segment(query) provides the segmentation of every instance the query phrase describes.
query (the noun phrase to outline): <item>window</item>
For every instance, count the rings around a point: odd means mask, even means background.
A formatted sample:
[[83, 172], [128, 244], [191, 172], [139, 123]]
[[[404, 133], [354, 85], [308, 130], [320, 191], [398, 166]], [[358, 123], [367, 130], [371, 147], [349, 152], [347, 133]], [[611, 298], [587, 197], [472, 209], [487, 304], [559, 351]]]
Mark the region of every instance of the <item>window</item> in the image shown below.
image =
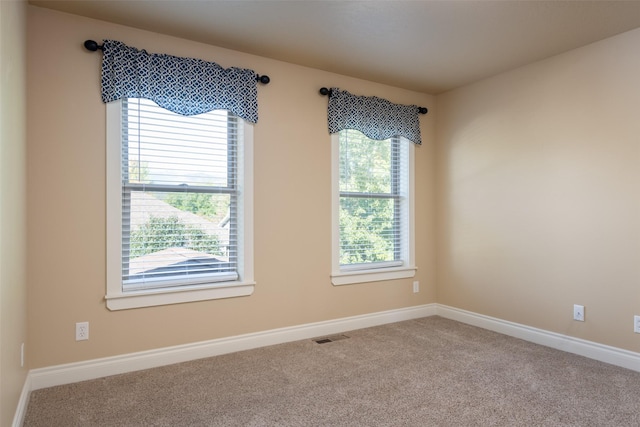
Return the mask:
[[107, 307], [113, 310], [246, 295], [253, 293], [252, 250], [252, 177], [252, 126], [230, 113], [219, 110], [195, 116], [183, 116], [168, 111], [145, 99], [130, 98], [107, 104]]
[[415, 275], [413, 256], [413, 144], [403, 138], [397, 137], [381, 141], [369, 139], [359, 131], [347, 129], [332, 135], [333, 177], [333, 264], [332, 284], [337, 285], [411, 277]]

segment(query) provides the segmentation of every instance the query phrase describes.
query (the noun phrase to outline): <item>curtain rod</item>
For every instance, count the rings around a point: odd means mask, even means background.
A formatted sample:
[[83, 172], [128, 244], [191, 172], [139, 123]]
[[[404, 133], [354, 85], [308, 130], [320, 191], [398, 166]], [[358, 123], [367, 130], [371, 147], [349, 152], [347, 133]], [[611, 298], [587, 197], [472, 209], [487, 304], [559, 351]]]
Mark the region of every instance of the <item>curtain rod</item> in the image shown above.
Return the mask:
[[[331, 89], [325, 88], [327, 87], [322, 87], [319, 91], [320, 94], [324, 96], [328, 96], [330, 97], [332, 92]], [[418, 112], [421, 114], [427, 114], [428, 110], [426, 107], [418, 107]]]
[[[84, 43], [84, 47], [88, 50], [94, 52], [98, 50], [103, 50], [103, 46], [98, 44], [96, 41], [92, 40], [86, 40]], [[256, 74], [256, 80], [261, 83], [264, 84], [268, 84], [270, 81], [270, 77], [266, 75], [260, 75]]]

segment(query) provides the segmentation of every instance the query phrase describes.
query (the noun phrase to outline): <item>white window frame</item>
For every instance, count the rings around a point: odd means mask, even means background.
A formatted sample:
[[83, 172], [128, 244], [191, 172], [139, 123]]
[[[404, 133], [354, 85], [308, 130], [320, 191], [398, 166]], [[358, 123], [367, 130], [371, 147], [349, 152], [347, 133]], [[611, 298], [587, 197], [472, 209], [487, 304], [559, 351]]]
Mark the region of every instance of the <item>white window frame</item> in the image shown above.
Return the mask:
[[122, 129], [122, 101], [115, 101], [106, 104], [106, 190], [107, 220], [106, 235], [107, 251], [106, 264], [107, 282], [105, 299], [108, 310], [118, 310], [199, 301], [252, 295], [255, 287], [253, 264], [253, 127], [244, 120], [239, 120], [238, 126], [242, 126], [244, 136], [239, 143], [238, 149], [239, 205], [240, 205], [238, 222], [239, 226], [238, 247], [239, 256], [238, 265], [239, 279], [233, 281], [198, 284], [133, 291], [123, 291], [121, 259], [122, 251], [122, 187], [121, 183]]
[[406, 152], [408, 170], [404, 171], [407, 184], [403, 190], [406, 194], [406, 211], [402, 216], [401, 226], [405, 238], [402, 242], [401, 255], [401, 260], [373, 264], [369, 267], [364, 265], [352, 266], [340, 266], [340, 235], [339, 227], [340, 193], [339, 187], [340, 173], [340, 154], [339, 133], [331, 134], [332, 184], [332, 271], [331, 278], [332, 284], [336, 286], [379, 281], [401, 279], [414, 277], [417, 269], [415, 265], [414, 212], [414, 189], [415, 185], [414, 172], [415, 145], [402, 137], [401, 143]]

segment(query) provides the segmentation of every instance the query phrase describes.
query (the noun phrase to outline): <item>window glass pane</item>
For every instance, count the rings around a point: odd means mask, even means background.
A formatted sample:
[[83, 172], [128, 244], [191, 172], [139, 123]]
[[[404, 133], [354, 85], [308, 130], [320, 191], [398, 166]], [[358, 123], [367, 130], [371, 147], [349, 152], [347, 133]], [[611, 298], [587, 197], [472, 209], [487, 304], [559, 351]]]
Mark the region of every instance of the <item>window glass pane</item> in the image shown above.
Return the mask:
[[371, 140], [358, 131], [344, 130], [339, 133], [339, 164], [340, 168], [339, 181], [340, 204], [339, 221], [339, 244], [340, 248], [339, 259], [341, 265], [367, 264], [399, 261], [401, 256], [402, 234], [401, 215], [400, 144], [399, 137], [381, 141]]
[[235, 171], [228, 168], [228, 162], [234, 153], [228, 151], [228, 139], [235, 130], [234, 126], [228, 126], [228, 112], [218, 111], [190, 117], [182, 116], [161, 108], [151, 101], [143, 99], [128, 99], [123, 112], [127, 125], [127, 141], [126, 150], [123, 154], [123, 173], [128, 175], [129, 182], [200, 186], [221, 186], [225, 187], [229, 185], [229, 174]]
[[395, 208], [396, 204], [394, 199], [387, 198], [383, 199], [377, 198], [342, 197], [340, 201], [340, 264], [370, 263], [375, 262], [392, 261], [396, 259], [397, 230], [399, 226], [396, 220]]
[[122, 276], [124, 290], [132, 290], [237, 279], [237, 159], [237, 119], [225, 111], [217, 111], [190, 117], [181, 116], [163, 109], [150, 101], [142, 99], [129, 99], [123, 103], [122, 168]]
[[351, 130], [340, 131], [340, 181], [339, 185], [340, 191], [376, 193], [390, 193], [392, 189], [392, 145], [389, 140], [377, 141], [369, 139], [359, 131]]
[[230, 271], [235, 270], [235, 258], [230, 256], [230, 245], [236, 245], [230, 238], [230, 196], [226, 194], [214, 194], [182, 192], [178, 193], [132, 191], [123, 195], [123, 234], [129, 238], [123, 240], [123, 280], [160, 277], [178, 274], [197, 274]]

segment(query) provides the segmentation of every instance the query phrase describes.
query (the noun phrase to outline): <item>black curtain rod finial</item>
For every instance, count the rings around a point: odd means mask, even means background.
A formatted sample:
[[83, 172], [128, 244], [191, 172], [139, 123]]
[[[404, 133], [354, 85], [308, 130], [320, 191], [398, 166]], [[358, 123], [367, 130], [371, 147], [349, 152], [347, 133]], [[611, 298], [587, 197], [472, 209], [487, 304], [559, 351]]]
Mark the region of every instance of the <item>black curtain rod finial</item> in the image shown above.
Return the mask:
[[98, 44], [96, 41], [92, 40], [87, 40], [84, 42], [84, 46], [87, 50], [95, 52], [96, 51], [99, 49], [102, 50], [103, 48], [103, 46]]
[[418, 112], [421, 114], [426, 114], [428, 113], [428, 109], [425, 107], [418, 107]]
[[256, 80], [261, 83], [264, 84], [268, 84], [270, 81], [270, 77], [266, 75], [256, 75]]

